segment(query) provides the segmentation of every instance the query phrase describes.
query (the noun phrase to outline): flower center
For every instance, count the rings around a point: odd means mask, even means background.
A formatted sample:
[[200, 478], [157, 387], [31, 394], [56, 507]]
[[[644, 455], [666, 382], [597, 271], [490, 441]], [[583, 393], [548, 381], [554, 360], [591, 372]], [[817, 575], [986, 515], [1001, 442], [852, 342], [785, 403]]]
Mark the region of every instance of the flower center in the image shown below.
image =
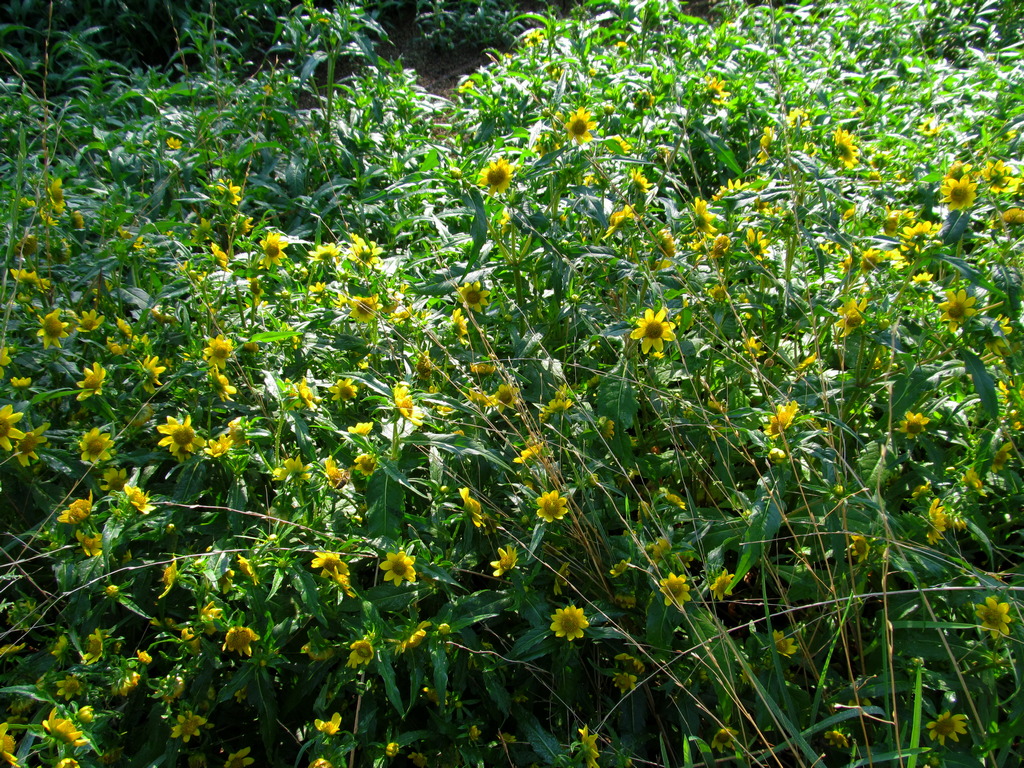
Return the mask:
[[57, 318], [46, 318], [44, 324], [44, 328], [47, 336], [59, 336], [63, 331], [64, 323]]
[[587, 122], [577, 118], [573, 118], [570, 122], [569, 127], [569, 131], [573, 136], [580, 137], [584, 135], [587, 131]]
[[644, 334], [646, 338], [655, 339], [659, 339], [663, 337], [664, 328], [660, 322], [653, 322], [648, 324]]
[[194, 430], [190, 427], [182, 425], [177, 428], [174, 433], [172, 438], [175, 444], [181, 447], [189, 446], [193, 441], [195, 435]]

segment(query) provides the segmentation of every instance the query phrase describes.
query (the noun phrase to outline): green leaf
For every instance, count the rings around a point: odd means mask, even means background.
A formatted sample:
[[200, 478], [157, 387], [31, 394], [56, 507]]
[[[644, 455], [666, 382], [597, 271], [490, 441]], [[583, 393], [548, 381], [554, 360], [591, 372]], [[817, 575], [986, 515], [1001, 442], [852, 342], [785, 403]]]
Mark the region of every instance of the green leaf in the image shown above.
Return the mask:
[[482, 196], [478, 189], [472, 187], [467, 194], [463, 195], [463, 201], [473, 214], [473, 218], [470, 228], [470, 234], [472, 238], [472, 245], [463, 278], [474, 268], [487, 237], [488, 227], [487, 216]]
[[377, 666], [383, 680], [387, 697], [399, 715], [404, 716], [405, 710], [401, 697], [397, 687], [395, 672], [389, 655], [378, 653], [377, 656], [378, 661]]
[[953, 245], [962, 239], [967, 227], [970, 222], [970, 216], [969, 212], [962, 210], [950, 211], [939, 233], [943, 243], [946, 245]]
[[978, 356], [968, 350], [964, 349], [960, 351], [960, 356], [965, 365], [967, 371], [971, 377], [976, 391], [979, 396], [983, 409], [992, 418], [998, 418], [999, 408], [994, 380], [987, 371], [983, 362]]
[[372, 537], [393, 539], [398, 537], [402, 513], [404, 508], [405, 492], [400, 483], [385, 472], [375, 472], [368, 482], [365, 496], [368, 504], [367, 515], [368, 534]]

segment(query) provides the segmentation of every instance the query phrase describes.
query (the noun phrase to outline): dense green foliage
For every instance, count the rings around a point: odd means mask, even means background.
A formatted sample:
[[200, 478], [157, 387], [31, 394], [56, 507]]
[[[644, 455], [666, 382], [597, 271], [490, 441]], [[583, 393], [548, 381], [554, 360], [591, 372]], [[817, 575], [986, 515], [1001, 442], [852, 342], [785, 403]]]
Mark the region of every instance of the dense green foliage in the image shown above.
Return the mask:
[[[0, 338], [0, 513], [3, 523], [0, 759], [27, 765], [86, 766], [601, 765], [1010, 765], [1022, 757], [1021, 558], [1022, 300], [1024, 73], [1013, 13], [975, 3], [973, 14], [1003, 14], [986, 32], [911, 0], [848, 0], [788, 7], [731, 7], [720, 25], [686, 16], [662, 0], [593, 1], [567, 20], [500, 17], [530, 26], [513, 51], [443, 100], [417, 89], [413, 75], [372, 55], [378, 21], [360, 10], [303, 8], [251, 18], [277, 53], [239, 48], [212, 15], [178, 68], [128, 70], [92, 48], [45, 100], [31, 80], [43, 65], [30, 50], [0, 86], [0, 188], [6, 202]], [[345, 56], [363, 63], [357, 74], [335, 83], [334, 69]]]

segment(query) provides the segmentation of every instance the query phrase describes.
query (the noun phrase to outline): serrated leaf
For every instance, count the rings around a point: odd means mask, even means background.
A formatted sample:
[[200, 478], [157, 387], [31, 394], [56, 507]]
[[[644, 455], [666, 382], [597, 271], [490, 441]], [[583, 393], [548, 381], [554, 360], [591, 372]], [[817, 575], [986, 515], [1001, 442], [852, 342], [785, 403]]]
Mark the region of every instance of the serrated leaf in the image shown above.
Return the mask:
[[386, 538], [396, 538], [399, 531], [404, 504], [404, 490], [399, 483], [385, 472], [375, 472], [367, 484], [366, 497], [368, 505], [367, 514], [368, 533], [371, 537]]
[[961, 350], [960, 357], [964, 363], [966, 371], [970, 375], [983, 408], [988, 415], [993, 418], [998, 418], [999, 407], [994, 380], [987, 371], [983, 362], [978, 356], [967, 350]]
[[942, 242], [947, 245], [953, 245], [962, 239], [967, 227], [971, 221], [969, 212], [962, 210], [956, 210], [949, 213], [939, 232]]

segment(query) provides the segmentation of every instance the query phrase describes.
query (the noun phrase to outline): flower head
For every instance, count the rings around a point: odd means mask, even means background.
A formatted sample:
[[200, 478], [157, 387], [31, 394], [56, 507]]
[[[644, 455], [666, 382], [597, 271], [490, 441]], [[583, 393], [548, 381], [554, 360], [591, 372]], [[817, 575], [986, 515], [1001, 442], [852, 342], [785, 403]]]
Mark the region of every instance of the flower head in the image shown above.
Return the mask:
[[566, 129], [570, 139], [574, 140], [578, 144], [588, 143], [593, 140], [593, 135], [589, 132], [597, 126], [596, 121], [591, 120], [591, 114], [585, 109], [581, 107], [571, 114], [565, 124]]
[[110, 433], [101, 432], [98, 428], [94, 428], [82, 436], [78, 446], [81, 453], [81, 460], [85, 462], [96, 463], [110, 459], [113, 442]]
[[583, 630], [589, 627], [589, 622], [586, 618], [583, 610], [571, 605], [564, 608], [556, 609], [555, 613], [551, 615], [552, 622], [550, 628], [559, 638], [563, 637], [570, 642], [585, 635]]
[[11, 440], [20, 440], [26, 437], [26, 433], [12, 426], [23, 418], [24, 412], [15, 412], [11, 405], [5, 405], [0, 411], [0, 446], [8, 451], [12, 451], [14, 447]]
[[60, 340], [70, 335], [67, 330], [71, 324], [62, 322], [60, 318], [60, 309], [55, 309], [49, 313], [40, 321], [41, 327], [36, 336], [42, 337], [45, 349], [51, 346], [61, 347]]
[[106, 376], [106, 371], [98, 362], [94, 362], [91, 369], [87, 367], [83, 368], [84, 380], [77, 382], [77, 386], [83, 390], [76, 397], [79, 402], [92, 396], [101, 394], [104, 380]]
[[586, 768], [598, 768], [597, 758], [599, 757], [599, 751], [596, 745], [598, 734], [589, 734], [589, 726], [578, 730], [580, 738], [580, 745], [579, 754], [584, 758], [585, 762]]
[[723, 727], [716, 732], [712, 740], [711, 746], [716, 750], [724, 752], [733, 749], [734, 745], [734, 737], [738, 735], [738, 731], [727, 727]]
[[849, 169], [854, 168], [859, 162], [859, 156], [860, 152], [855, 143], [855, 138], [851, 133], [838, 127], [833, 135], [833, 140], [835, 144], [837, 155], [844, 166]]
[[970, 175], [964, 174], [961, 178], [957, 179], [949, 177], [944, 178], [939, 190], [942, 196], [942, 203], [946, 204], [950, 211], [967, 209], [973, 205], [977, 197], [976, 192], [978, 184], [971, 181]]
[[183, 421], [179, 422], [175, 417], [166, 416], [166, 424], [157, 426], [157, 431], [165, 436], [158, 442], [158, 446], [165, 446], [178, 461], [183, 461], [196, 451], [206, 446], [206, 440], [197, 435], [191, 424], [191, 415], [186, 415]]
[[368, 638], [364, 638], [349, 645], [351, 653], [345, 666], [352, 668], [367, 664], [373, 659], [375, 653], [372, 644]]
[[400, 586], [403, 581], [415, 583], [417, 575], [414, 565], [416, 557], [407, 556], [403, 549], [396, 553], [387, 553], [386, 561], [380, 564], [379, 568], [385, 572], [384, 581], [392, 581], [395, 586]]
[[776, 413], [770, 417], [764, 428], [765, 434], [771, 437], [777, 437], [783, 434], [788, 427], [792, 425], [796, 414], [799, 410], [799, 406], [794, 400], [785, 405], [780, 405], [776, 406]]
[[249, 756], [251, 749], [250, 747], [246, 747], [238, 751], [229, 754], [224, 764], [224, 768], [246, 768], [254, 763], [255, 759]]
[[187, 743], [192, 737], [198, 735], [202, 727], [208, 723], [207, 719], [199, 715], [195, 714], [190, 710], [186, 710], [183, 714], [176, 715], [177, 723], [172, 728], [171, 738], [180, 738], [183, 743]]
[[469, 309], [476, 311], [481, 311], [488, 303], [488, 298], [490, 291], [482, 288], [480, 281], [472, 283], [467, 283], [461, 286], [458, 291], [463, 302]]
[[974, 605], [976, 609], [975, 615], [981, 620], [981, 627], [990, 633], [992, 640], [1009, 634], [1009, 625], [1013, 618], [1009, 616], [1010, 606], [1008, 602], [1001, 602], [995, 597], [988, 597], [984, 603]]
[[848, 299], [839, 311], [839, 318], [835, 324], [841, 331], [841, 335], [845, 337], [851, 333], [864, 322], [863, 313], [867, 306], [867, 299], [863, 299], [859, 302], [855, 299]]
[[659, 354], [664, 350], [664, 343], [675, 340], [674, 328], [675, 324], [667, 320], [667, 310], [663, 308], [656, 313], [652, 309], [647, 309], [643, 318], [636, 320], [637, 327], [630, 333], [630, 339], [641, 339], [641, 347], [643, 354], [649, 354], [652, 348]]
[[284, 252], [288, 244], [279, 233], [271, 232], [266, 235], [265, 239], [260, 242], [264, 254], [260, 260], [259, 264], [261, 268], [269, 270], [272, 266], [280, 266], [283, 260]]
[[513, 167], [503, 157], [499, 160], [492, 162], [481, 172], [478, 183], [482, 186], [489, 187], [489, 195], [504, 193], [509, 188], [514, 171]]
[[53, 708], [50, 713], [47, 719], [42, 722], [43, 727], [51, 737], [63, 742], [72, 746], [82, 746], [88, 743], [88, 740], [82, 737], [82, 732], [75, 729], [74, 724], [71, 720], [57, 716], [57, 708]]
[[220, 370], [224, 369], [234, 350], [234, 342], [221, 334], [207, 340], [207, 345], [203, 351], [203, 359], [213, 368]]
[[408, 387], [404, 385], [398, 385], [393, 388], [393, 398], [395, 406], [401, 416], [415, 426], [422, 426], [423, 422], [423, 412], [414, 402]]
[[492, 575], [499, 578], [516, 567], [518, 558], [518, 554], [515, 546], [511, 546], [504, 548], [498, 548], [499, 559], [489, 563], [494, 570]]
[[708, 587], [716, 600], [723, 600], [726, 595], [731, 595], [732, 591], [731, 583], [735, 575], [730, 573], [726, 570], [723, 570]]
[[539, 517], [547, 523], [551, 523], [565, 516], [568, 499], [564, 498], [556, 491], [550, 491], [536, 498], [535, 502], [538, 508], [537, 515]]
[[261, 638], [251, 629], [244, 626], [235, 626], [228, 629], [222, 649], [230, 652], [233, 651], [246, 656], [252, 656], [251, 643]]
[[664, 605], [671, 606], [681, 607], [683, 603], [691, 600], [690, 593], [690, 587], [685, 574], [679, 575], [671, 573], [659, 582], [660, 591], [664, 596]]
[[922, 413], [915, 413], [907, 410], [904, 420], [901, 420], [898, 426], [898, 431], [903, 432], [909, 438], [913, 439], [924, 432], [926, 426], [931, 420]]
[[375, 294], [371, 296], [353, 296], [347, 301], [350, 309], [350, 318], [360, 322], [368, 323], [375, 318], [382, 308], [379, 299], [379, 295]]
[[943, 311], [941, 321], [949, 323], [949, 330], [954, 333], [965, 319], [977, 314], [977, 310], [973, 308], [977, 298], [968, 296], [965, 290], [959, 291], [947, 291], [946, 296], [947, 300], [939, 304], [939, 309]]
[[944, 745], [947, 737], [957, 743], [959, 734], [966, 734], [966, 716], [961, 714], [952, 715], [948, 710], [940, 715], [933, 721], [926, 724], [929, 737], [934, 741], [938, 741], [940, 745]]
[[786, 637], [784, 632], [776, 630], [773, 633], [773, 642], [776, 650], [781, 656], [790, 657], [796, 652], [797, 648], [795, 641], [791, 638]]

